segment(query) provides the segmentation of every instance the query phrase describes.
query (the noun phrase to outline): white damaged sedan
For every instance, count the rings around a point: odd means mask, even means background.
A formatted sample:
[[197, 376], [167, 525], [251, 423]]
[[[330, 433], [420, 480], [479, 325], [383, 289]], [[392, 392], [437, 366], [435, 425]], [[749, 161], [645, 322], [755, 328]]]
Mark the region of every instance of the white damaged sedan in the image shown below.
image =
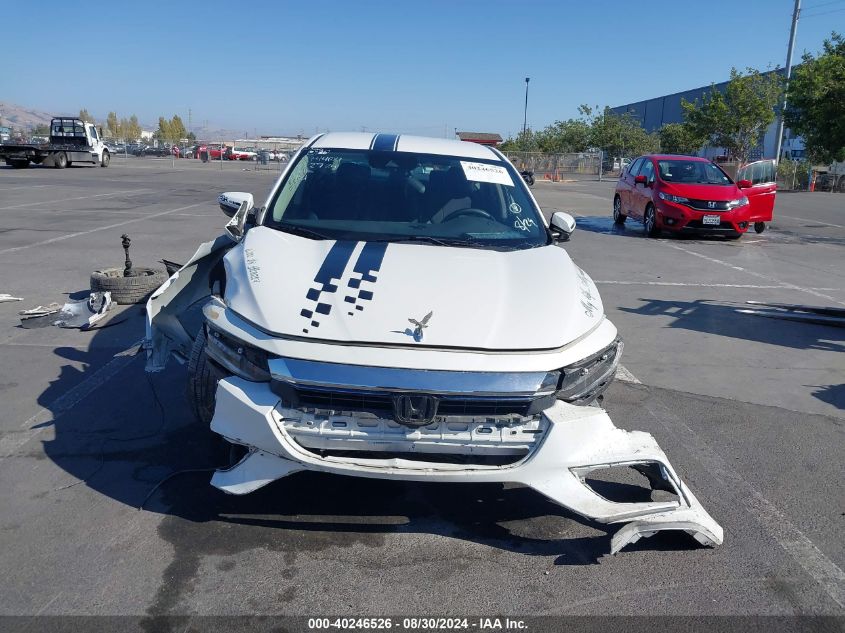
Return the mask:
[[[605, 523], [627, 522], [612, 538], [612, 552], [660, 530], [685, 530], [705, 545], [722, 543], [722, 530], [684, 485], [651, 435], [617, 429], [598, 403], [615, 373], [623, 347], [615, 326], [606, 319], [596, 286], [560, 246], [576, 228], [568, 213], [553, 213], [549, 226], [518, 172], [498, 150], [467, 142], [386, 134], [332, 133], [314, 137], [292, 158], [262, 207], [255, 209], [251, 193], [222, 193], [218, 203], [231, 217], [223, 236], [205, 245], [151, 297], [147, 305], [147, 371], [161, 371], [171, 354], [187, 361], [193, 406], [197, 416], [230, 443], [243, 447], [243, 458], [228, 469], [215, 472], [211, 484], [231, 494], [246, 494], [297, 471], [310, 470], [365, 477], [448, 482], [510, 482], [524, 484], [580, 515]], [[632, 466], [675, 495], [670, 501], [614, 502], [598, 494], [585, 480], [592, 470]]]

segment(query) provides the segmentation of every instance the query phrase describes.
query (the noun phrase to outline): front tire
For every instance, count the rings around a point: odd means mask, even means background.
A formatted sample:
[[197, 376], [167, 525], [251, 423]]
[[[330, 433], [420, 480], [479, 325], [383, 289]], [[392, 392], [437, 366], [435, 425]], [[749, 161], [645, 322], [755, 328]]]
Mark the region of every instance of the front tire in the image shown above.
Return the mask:
[[657, 225], [656, 213], [653, 205], [649, 204], [645, 211], [644, 218], [644, 226], [646, 235], [651, 238], [655, 238], [659, 236], [662, 230]]
[[101, 163], [100, 166], [104, 168], [108, 167], [110, 162], [110, 153], [107, 151], [103, 151], [101, 159]]
[[206, 425], [210, 424], [214, 414], [216, 389], [219, 380], [225, 377], [222, 373], [208, 358], [205, 351], [206, 345], [206, 331], [203, 325], [194, 341], [188, 363], [188, 374], [187, 397], [190, 408], [196, 419]]
[[618, 195], [614, 197], [613, 206], [613, 217], [614, 223], [620, 226], [624, 225], [627, 217], [622, 211], [621, 199]]
[[754, 229], [757, 234], [760, 234], [764, 232], [766, 228], [766, 224], [763, 222], [756, 222], [754, 225]]

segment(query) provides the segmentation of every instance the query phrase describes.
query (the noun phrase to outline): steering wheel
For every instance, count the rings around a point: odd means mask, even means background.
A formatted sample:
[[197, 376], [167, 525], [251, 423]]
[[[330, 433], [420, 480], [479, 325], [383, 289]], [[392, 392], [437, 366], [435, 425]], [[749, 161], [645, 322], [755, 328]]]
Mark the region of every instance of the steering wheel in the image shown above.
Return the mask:
[[464, 215], [468, 215], [486, 218], [495, 221], [495, 218], [488, 212], [482, 209], [468, 207], [466, 208], [458, 209], [451, 212], [444, 216], [440, 223], [447, 222]]

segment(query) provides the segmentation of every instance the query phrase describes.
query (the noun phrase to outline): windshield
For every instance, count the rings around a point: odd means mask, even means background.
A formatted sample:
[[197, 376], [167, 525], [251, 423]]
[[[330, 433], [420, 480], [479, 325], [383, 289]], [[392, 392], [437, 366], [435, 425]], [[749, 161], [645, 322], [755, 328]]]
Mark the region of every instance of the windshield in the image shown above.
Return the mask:
[[519, 249], [549, 244], [549, 237], [538, 211], [520, 183], [520, 178], [508, 162], [449, 156], [367, 150], [311, 148], [300, 156], [270, 204], [264, 221], [267, 226], [317, 239], [384, 241], [417, 241], [443, 245]]
[[718, 167], [713, 163], [701, 161], [677, 160], [658, 160], [658, 166], [661, 179], [667, 182], [724, 185], [732, 184], [731, 179]]

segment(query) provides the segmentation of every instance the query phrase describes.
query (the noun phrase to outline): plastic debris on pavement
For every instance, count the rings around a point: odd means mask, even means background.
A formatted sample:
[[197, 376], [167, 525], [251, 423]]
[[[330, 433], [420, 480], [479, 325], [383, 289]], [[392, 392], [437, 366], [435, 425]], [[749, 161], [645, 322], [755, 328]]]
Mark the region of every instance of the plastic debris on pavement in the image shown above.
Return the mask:
[[54, 325], [65, 328], [79, 328], [85, 330], [104, 318], [113, 305], [111, 298], [111, 292], [92, 292], [87, 299], [65, 303], [58, 315], [58, 319], [54, 321]]
[[27, 310], [20, 310], [21, 326], [28, 329], [39, 328], [53, 325], [65, 328], [71, 328], [88, 329], [106, 316], [107, 312], [114, 306], [110, 292], [92, 292], [85, 300], [73, 301], [62, 304], [54, 302], [45, 306], [41, 305]]
[[0, 303], [17, 301], [21, 301], [24, 299], [20, 297], [15, 297], [9, 294], [5, 293], [0, 293]]

